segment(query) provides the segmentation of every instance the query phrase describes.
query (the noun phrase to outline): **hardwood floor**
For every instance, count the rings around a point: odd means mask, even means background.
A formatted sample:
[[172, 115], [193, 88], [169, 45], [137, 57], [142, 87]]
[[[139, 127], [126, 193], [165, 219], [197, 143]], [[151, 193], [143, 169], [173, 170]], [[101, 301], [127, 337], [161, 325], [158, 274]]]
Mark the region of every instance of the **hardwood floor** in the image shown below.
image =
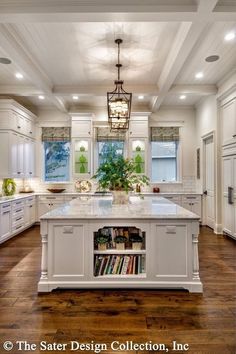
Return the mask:
[[[82, 291], [74, 290], [55, 291], [49, 294], [37, 295], [37, 287], [40, 271], [41, 246], [39, 232], [39, 227], [35, 226], [0, 246], [0, 353], [6, 353], [2, 346], [4, 341], [26, 341], [39, 345], [40, 340], [50, 343], [66, 343], [72, 340], [82, 343], [107, 343], [109, 349], [104, 353], [116, 353], [110, 349], [111, 341], [144, 343], [150, 341], [154, 343], [165, 343], [169, 348], [169, 353], [184, 353], [184, 350], [172, 351], [172, 341], [189, 345], [188, 353], [231, 354], [236, 353], [236, 243], [228, 238], [221, 235], [215, 236], [209, 228], [202, 228], [199, 240], [200, 272], [204, 287], [204, 294], [190, 294], [184, 291], [132, 290], [86, 290]], [[40, 353], [39, 349], [18, 351], [16, 347], [9, 353]], [[121, 353], [148, 353], [148, 350], [133, 350], [129, 352], [127, 348]], [[47, 349], [43, 353], [58, 352]], [[66, 350], [62, 353], [82, 352]], [[164, 353], [156, 348], [153, 352]], [[93, 354], [94, 350], [89, 350], [85, 352]]]

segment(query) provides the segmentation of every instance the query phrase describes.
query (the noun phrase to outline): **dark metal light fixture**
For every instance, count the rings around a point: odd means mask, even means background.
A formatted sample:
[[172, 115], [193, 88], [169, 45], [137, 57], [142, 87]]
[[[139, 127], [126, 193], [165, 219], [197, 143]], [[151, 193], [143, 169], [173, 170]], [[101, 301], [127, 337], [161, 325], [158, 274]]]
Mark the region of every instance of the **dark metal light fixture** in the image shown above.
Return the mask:
[[115, 131], [124, 130], [128, 130], [129, 126], [129, 122], [131, 110], [132, 93], [128, 93], [123, 89], [123, 85], [124, 81], [120, 79], [120, 68], [123, 66], [120, 63], [120, 44], [123, 42], [122, 39], [116, 39], [115, 42], [118, 46], [118, 62], [116, 66], [118, 70], [118, 79], [114, 81], [115, 85], [116, 85], [115, 90], [111, 92], [107, 92], [107, 99], [108, 117], [108, 121], [110, 125], [111, 130], [117, 130]]

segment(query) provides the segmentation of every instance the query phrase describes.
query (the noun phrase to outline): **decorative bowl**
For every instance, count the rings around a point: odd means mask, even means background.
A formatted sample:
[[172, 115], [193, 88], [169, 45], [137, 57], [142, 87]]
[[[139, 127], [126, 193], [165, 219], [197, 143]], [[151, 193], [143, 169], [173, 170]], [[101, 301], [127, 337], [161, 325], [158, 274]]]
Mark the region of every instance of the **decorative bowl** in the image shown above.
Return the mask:
[[48, 188], [47, 190], [52, 193], [61, 193], [62, 192], [66, 190], [62, 188]]

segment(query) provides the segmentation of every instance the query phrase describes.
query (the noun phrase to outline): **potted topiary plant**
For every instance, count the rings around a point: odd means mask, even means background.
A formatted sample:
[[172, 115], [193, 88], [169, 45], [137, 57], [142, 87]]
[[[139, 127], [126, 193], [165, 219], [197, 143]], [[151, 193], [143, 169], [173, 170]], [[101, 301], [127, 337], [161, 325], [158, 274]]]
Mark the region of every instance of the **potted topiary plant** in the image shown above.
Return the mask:
[[116, 236], [114, 239], [114, 241], [116, 245], [116, 249], [120, 250], [124, 250], [125, 248], [125, 243], [129, 240], [124, 236], [118, 235], [120, 236]]
[[129, 238], [129, 239], [132, 243], [132, 249], [135, 250], [141, 250], [142, 246], [143, 239], [140, 235], [136, 233], [137, 234], [131, 234]]
[[131, 159], [125, 158], [120, 155], [114, 158], [109, 158], [103, 163], [99, 167], [96, 173], [92, 178], [97, 179], [100, 190], [105, 190], [109, 189], [113, 194], [113, 204], [124, 204], [128, 203], [128, 192], [134, 190], [134, 185], [138, 184], [142, 186], [149, 184], [149, 178], [144, 175], [136, 175], [135, 172], [136, 163]]
[[101, 234], [98, 234], [96, 238], [96, 241], [98, 248], [99, 251], [103, 251], [107, 249], [107, 244], [109, 240], [109, 236]]

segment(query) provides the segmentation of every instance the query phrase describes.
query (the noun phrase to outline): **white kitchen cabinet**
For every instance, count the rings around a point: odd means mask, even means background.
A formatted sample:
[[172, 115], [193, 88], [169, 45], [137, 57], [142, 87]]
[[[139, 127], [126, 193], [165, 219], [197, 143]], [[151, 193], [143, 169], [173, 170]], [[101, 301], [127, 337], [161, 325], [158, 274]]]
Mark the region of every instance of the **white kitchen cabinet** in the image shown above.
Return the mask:
[[24, 176], [24, 148], [25, 140], [24, 136], [18, 134], [13, 132], [9, 132], [11, 138], [10, 139], [10, 144], [11, 146], [7, 148], [12, 149], [11, 150], [11, 170], [8, 177], [19, 178], [23, 178]]
[[89, 178], [91, 175], [91, 162], [92, 160], [91, 155], [92, 151], [91, 147], [92, 145], [91, 138], [73, 138], [72, 141], [73, 155], [72, 153], [73, 163], [73, 174], [75, 177], [84, 178]]
[[35, 133], [35, 123], [34, 123], [36, 116], [31, 112], [12, 99], [0, 99], [0, 129], [9, 130], [14, 131], [22, 135], [27, 136], [34, 139]]
[[135, 117], [131, 118], [129, 125], [129, 129], [128, 133], [129, 137], [134, 138], [147, 138], [148, 136], [148, 119], [145, 115], [145, 117], [137, 117], [135, 120]]
[[197, 215], [201, 218], [201, 196], [187, 195], [189, 196], [183, 196], [182, 199], [182, 207], [190, 211], [191, 211]]
[[53, 196], [39, 196], [38, 201], [38, 211], [37, 220], [39, 221], [41, 216], [54, 209], [59, 207], [60, 206], [65, 203], [64, 197], [58, 196], [59, 197]]
[[74, 118], [73, 116], [72, 121], [72, 128], [71, 130], [72, 138], [78, 138], [78, 137], [82, 138], [91, 137], [92, 135], [92, 125], [91, 118], [86, 119], [78, 118]]
[[236, 142], [236, 98], [234, 98], [222, 106], [221, 112], [222, 126], [222, 145], [229, 144], [235, 142]]
[[[223, 231], [230, 236], [236, 239], [236, 155], [229, 155], [223, 157]], [[231, 153], [228, 150], [227, 153]], [[236, 145], [235, 148], [236, 150]]]
[[11, 236], [11, 220], [12, 216], [11, 209], [11, 203], [7, 202], [0, 205], [0, 243], [7, 239]]
[[35, 174], [35, 141], [29, 138], [25, 138], [24, 143], [24, 177], [26, 178], [30, 178], [34, 176]]
[[25, 219], [24, 221], [25, 227], [28, 227], [33, 224], [36, 220], [36, 212], [35, 197], [30, 197], [25, 200]]

